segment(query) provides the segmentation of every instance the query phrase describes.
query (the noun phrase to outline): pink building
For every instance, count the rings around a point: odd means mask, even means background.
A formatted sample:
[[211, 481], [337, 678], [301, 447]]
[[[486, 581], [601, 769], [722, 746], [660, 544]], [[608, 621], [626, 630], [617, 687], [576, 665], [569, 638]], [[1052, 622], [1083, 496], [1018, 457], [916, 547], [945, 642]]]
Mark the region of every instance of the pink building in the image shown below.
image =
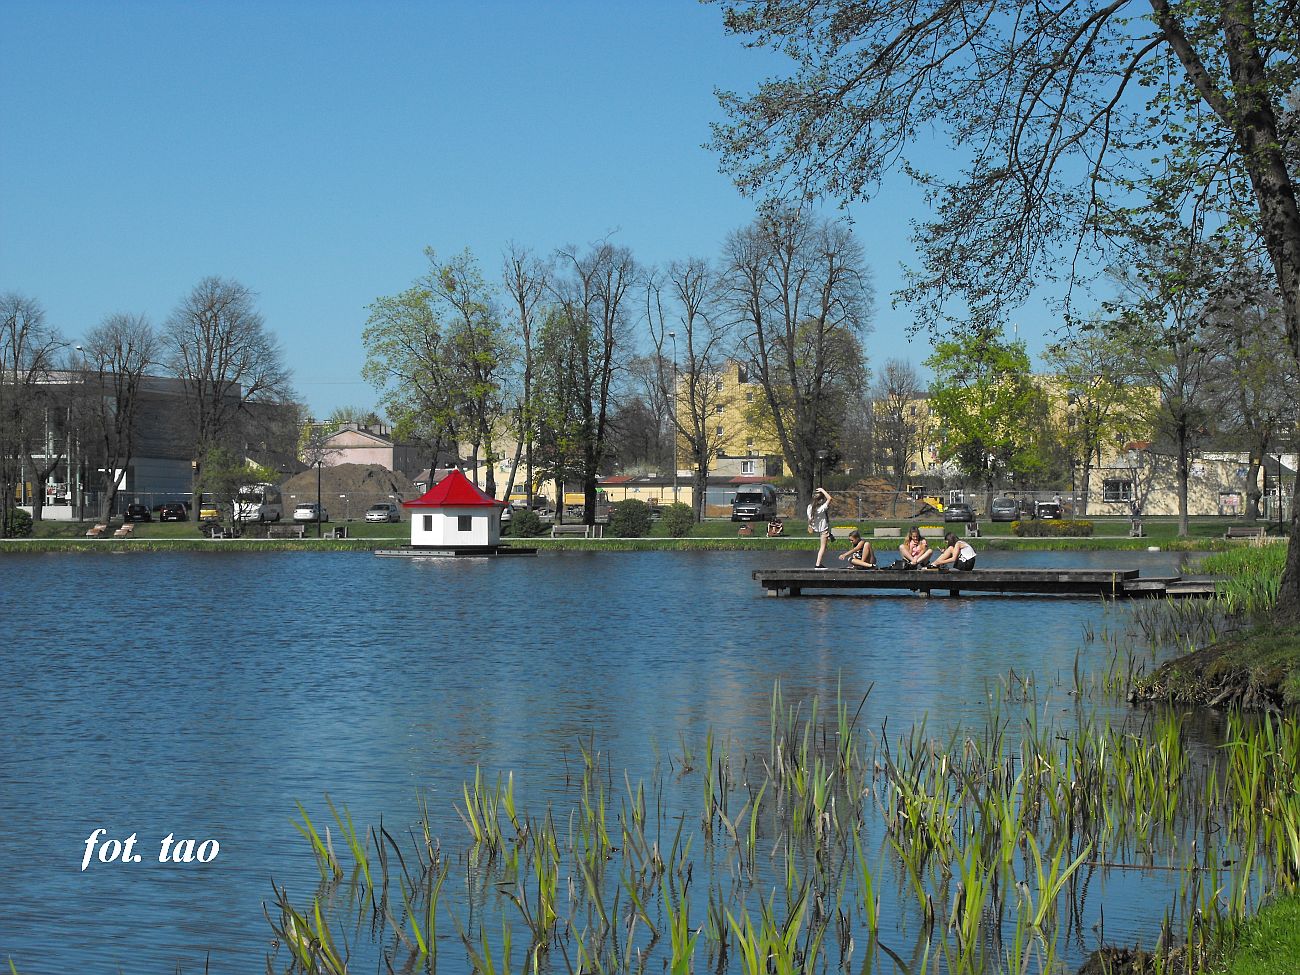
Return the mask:
[[345, 424], [326, 439], [323, 462], [325, 466], [336, 466], [344, 464], [372, 464], [412, 477], [420, 471], [422, 465], [417, 447], [394, 441], [385, 425], [365, 425], [351, 422]]

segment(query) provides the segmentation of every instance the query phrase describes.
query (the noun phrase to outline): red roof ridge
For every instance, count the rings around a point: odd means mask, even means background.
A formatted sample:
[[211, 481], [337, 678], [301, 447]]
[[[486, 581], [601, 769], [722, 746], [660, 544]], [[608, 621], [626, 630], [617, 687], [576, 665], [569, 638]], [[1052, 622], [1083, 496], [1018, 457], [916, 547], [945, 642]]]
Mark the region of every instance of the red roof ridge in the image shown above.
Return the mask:
[[493, 498], [478, 488], [458, 468], [453, 470], [419, 498], [411, 501], [403, 502], [403, 508], [479, 507], [504, 507], [506, 503]]

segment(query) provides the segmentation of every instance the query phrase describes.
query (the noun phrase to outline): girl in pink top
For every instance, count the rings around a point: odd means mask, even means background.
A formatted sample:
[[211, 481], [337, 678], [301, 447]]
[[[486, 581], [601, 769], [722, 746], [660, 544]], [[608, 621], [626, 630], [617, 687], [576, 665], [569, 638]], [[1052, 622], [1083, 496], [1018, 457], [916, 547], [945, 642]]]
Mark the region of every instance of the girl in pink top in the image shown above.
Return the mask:
[[927, 542], [922, 536], [917, 526], [912, 526], [907, 536], [899, 548], [901, 559], [900, 569], [915, 569], [925, 566], [935, 554]]

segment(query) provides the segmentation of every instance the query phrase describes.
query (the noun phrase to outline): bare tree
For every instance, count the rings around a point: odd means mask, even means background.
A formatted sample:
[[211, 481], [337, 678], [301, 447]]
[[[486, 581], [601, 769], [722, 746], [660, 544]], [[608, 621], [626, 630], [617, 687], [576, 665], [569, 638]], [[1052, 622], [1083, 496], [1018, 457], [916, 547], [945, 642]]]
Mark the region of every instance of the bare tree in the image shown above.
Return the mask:
[[254, 306], [255, 293], [240, 283], [214, 276], [202, 279], [168, 317], [161, 342], [170, 367], [184, 385], [184, 395], [194, 443], [194, 489], [197, 500], [204, 456], [216, 447], [237, 441], [240, 433], [238, 422], [244, 417], [246, 403], [291, 401], [290, 375], [278, 344]]
[[536, 419], [533, 407], [533, 382], [536, 333], [539, 326], [539, 313], [549, 288], [552, 272], [550, 264], [533, 255], [529, 250], [512, 242], [504, 254], [502, 278], [513, 313], [513, 325], [520, 342], [523, 356], [521, 382], [521, 395], [516, 407], [519, 436], [525, 468], [527, 505], [532, 508], [535, 482], [533, 453], [536, 431]]
[[844, 414], [843, 397], [860, 392], [863, 357], [860, 339], [869, 329], [871, 289], [860, 246], [846, 223], [818, 220], [800, 211], [771, 209], [751, 225], [730, 235], [726, 247], [726, 276], [730, 302], [744, 330], [743, 344], [764, 392], [784, 458], [797, 483], [800, 508], [811, 498], [821, 450], [833, 450]]
[[[692, 469], [692, 496], [695, 521], [703, 520], [708, 476], [712, 461], [724, 451], [729, 442], [727, 432], [718, 433], [717, 414], [732, 406], [732, 394], [720, 380], [726, 365], [734, 356], [735, 321], [722, 302], [722, 282], [712, 266], [704, 258], [671, 263], [665, 271], [648, 274], [645, 286], [648, 324], [655, 351], [656, 378], [661, 402], [669, 405], [673, 436], [685, 445]], [[665, 361], [664, 351], [672, 351], [672, 361]], [[679, 348], [684, 355], [680, 361], [676, 358]]]
[[83, 405], [87, 423], [97, 442], [102, 468], [101, 518], [107, 519], [112, 513], [119, 488], [134, 455], [141, 390], [147, 369], [156, 362], [159, 348], [158, 338], [147, 319], [140, 315], [112, 314], [87, 335], [83, 343], [78, 372], [86, 387]]
[[630, 250], [602, 241], [583, 254], [571, 247], [558, 251], [557, 260], [564, 272], [552, 282], [552, 292], [562, 314], [554, 322], [565, 330], [567, 337], [550, 348], [568, 362], [564, 370], [574, 379], [569, 389], [582, 390], [580, 402], [570, 403], [575, 417], [577, 472], [582, 480], [586, 523], [594, 524], [598, 475], [607, 454], [609, 425], [614, 405], [615, 379], [630, 349], [629, 324], [625, 298], [637, 279], [637, 266]]
[[875, 442], [894, 478], [898, 490], [905, 488], [908, 472], [908, 461], [920, 447], [921, 422], [917, 412], [918, 403], [924, 391], [915, 368], [909, 362], [890, 358], [882, 367], [877, 377], [872, 394], [875, 429]]
[[[44, 309], [36, 300], [14, 292], [0, 294], [0, 490], [4, 491], [0, 505], [0, 535], [7, 530], [17, 488], [28, 478], [32, 485], [33, 520], [40, 520], [44, 496], [44, 481], [62, 460], [67, 437], [51, 441], [46, 436], [53, 407], [57, 420], [56, 387], [53, 380], [59, 354], [66, 344], [57, 332], [46, 324]], [[39, 466], [35, 458], [39, 448], [41, 459]]]

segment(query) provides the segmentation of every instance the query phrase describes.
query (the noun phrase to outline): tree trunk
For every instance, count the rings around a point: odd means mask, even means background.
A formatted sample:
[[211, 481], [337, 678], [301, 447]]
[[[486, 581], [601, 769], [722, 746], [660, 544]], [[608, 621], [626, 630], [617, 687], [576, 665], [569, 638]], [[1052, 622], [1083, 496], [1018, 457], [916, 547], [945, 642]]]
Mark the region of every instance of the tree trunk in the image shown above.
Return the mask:
[[30, 452], [26, 457], [27, 464], [32, 473], [32, 522], [42, 521], [45, 491], [45, 481], [56, 468], [62, 459], [62, 454], [56, 454], [53, 460], [44, 468], [38, 468]]
[[697, 467], [692, 476], [693, 498], [692, 504], [695, 520], [698, 524], [704, 520], [706, 505], [708, 466], [706, 460], [697, 463]]
[[1258, 453], [1254, 450], [1250, 451], [1245, 493], [1246, 501], [1245, 508], [1243, 513], [1246, 520], [1257, 521], [1261, 518], [1260, 504], [1262, 493], [1259, 483], [1259, 474], [1264, 454], [1262, 448]]
[[1177, 468], [1178, 518], [1178, 537], [1185, 538], [1189, 533], [1188, 504], [1188, 486], [1190, 474], [1190, 465], [1187, 446], [1185, 437], [1180, 435], [1178, 446]]

